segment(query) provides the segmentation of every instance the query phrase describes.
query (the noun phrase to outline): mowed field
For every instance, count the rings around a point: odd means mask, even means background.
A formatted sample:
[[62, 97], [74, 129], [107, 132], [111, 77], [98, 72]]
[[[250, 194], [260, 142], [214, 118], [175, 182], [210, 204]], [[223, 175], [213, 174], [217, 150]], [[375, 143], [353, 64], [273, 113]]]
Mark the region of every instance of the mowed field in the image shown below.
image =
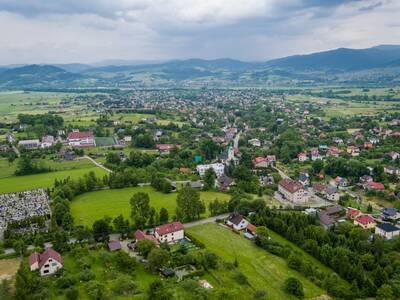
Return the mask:
[[263, 290], [267, 292], [267, 299], [295, 299], [283, 291], [284, 281], [289, 277], [296, 277], [302, 282], [305, 294], [305, 298], [312, 298], [327, 294], [325, 291], [318, 287], [299, 273], [288, 268], [285, 260], [273, 255], [262, 249], [257, 247], [253, 243], [242, 236], [234, 233], [216, 224], [209, 223], [190, 228], [185, 230], [191, 235], [205, 244], [206, 248], [215, 253], [226, 261], [233, 262], [236, 258], [239, 264], [238, 271], [242, 272], [247, 278], [251, 287], [241, 286], [237, 284], [227, 272], [223, 272], [219, 270], [212, 272], [218, 284], [228, 289], [240, 289], [240, 294], [238, 299], [250, 299], [255, 290]]
[[90, 172], [94, 171], [99, 178], [103, 177], [106, 173], [103, 169], [96, 167], [91, 167], [83, 168], [60, 171], [45, 173], [23, 176], [13, 176], [2, 178], [0, 178], [0, 193], [6, 193], [25, 190], [41, 188], [48, 188], [53, 186], [55, 179], [64, 179], [68, 177], [73, 179], [77, 179]]
[[[177, 193], [164, 194], [156, 191], [151, 186], [145, 186], [143, 187], [137, 187], [118, 189], [104, 190], [86, 193], [75, 198], [71, 203], [71, 211], [76, 225], [84, 225], [91, 226], [93, 222], [105, 216], [115, 217], [121, 214], [126, 218], [130, 218], [130, 199], [134, 193], [141, 192], [149, 193], [150, 203], [158, 212], [163, 207], [168, 210], [171, 219], [175, 213], [176, 201]], [[215, 199], [224, 200], [228, 201], [231, 197], [227, 194], [207, 191], [199, 193], [207, 208], [209, 203]]]

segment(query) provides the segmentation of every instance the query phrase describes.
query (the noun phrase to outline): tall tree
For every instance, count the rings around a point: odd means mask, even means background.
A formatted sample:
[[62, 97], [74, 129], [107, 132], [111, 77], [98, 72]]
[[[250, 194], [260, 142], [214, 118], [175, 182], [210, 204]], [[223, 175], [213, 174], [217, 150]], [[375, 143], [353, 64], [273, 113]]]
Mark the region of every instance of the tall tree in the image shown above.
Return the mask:
[[205, 207], [204, 203], [200, 200], [200, 196], [199, 192], [188, 186], [185, 186], [179, 191], [176, 202], [177, 200], [176, 214], [178, 218], [184, 221], [189, 221], [200, 218], [200, 215], [205, 212]]
[[146, 225], [151, 214], [151, 211], [149, 195], [147, 193], [139, 192], [133, 195], [130, 201], [131, 207], [131, 216], [133, 220], [134, 224], [136, 228], [143, 229]]

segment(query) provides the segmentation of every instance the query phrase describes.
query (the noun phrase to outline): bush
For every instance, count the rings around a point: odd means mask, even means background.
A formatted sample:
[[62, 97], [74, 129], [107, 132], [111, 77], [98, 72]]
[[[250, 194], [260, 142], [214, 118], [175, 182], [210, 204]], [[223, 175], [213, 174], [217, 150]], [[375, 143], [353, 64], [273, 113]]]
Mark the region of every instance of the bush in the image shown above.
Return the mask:
[[255, 290], [254, 299], [265, 299], [267, 294], [266, 293], [264, 290], [257, 290], [256, 292]]
[[301, 282], [296, 278], [292, 277], [290, 277], [285, 281], [284, 286], [284, 290], [288, 293], [293, 295], [299, 298], [303, 298], [304, 296], [303, 286]]
[[75, 300], [79, 298], [79, 292], [77, 288], [73, 286], [69, 288], [68, 288], [65, 293], [65, 296], [67, 300]]
[[84, 270], [84, 271], [80, 273], [79, 278], [82, 281], [89, 281], [95, 279], [95, 273], [90, 270]]
[[233, 277], [236, 282], [241, 285], [245, 285], [248, 284], [248, 280], [246, 276], [243, 273], [239, 272], [235, 272]]

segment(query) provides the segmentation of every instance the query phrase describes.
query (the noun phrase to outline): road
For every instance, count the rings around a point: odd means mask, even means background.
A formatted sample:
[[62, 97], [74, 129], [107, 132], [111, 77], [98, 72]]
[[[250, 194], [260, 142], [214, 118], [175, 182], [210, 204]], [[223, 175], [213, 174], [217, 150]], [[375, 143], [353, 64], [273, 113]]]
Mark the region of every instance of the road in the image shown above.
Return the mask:
[[86, 155], [81, 158], [81, 159], [85, 159], [89, 160], [98, 167], [104, 170], [109, 173], [112, 173], [113, 171], [107, 168], [103, 165], [100, 163], [96, 161], [90, 157]]
[[16, 153], [17, 157], [20, 157], [20, 152], [16, 146], [14, 145], [13, 144], [12, 148], [15, 153]]
[[183, 224], [184, 228], [190, 228], [195, 226], [204, 224], [211, 223], [215, 222], [217, 219], [221, 219], [226, 218], [229, 216], [229, 213], [225, 213], [227, 214], [224, 214], [207, 218], [205, 219], [198, 220], [193, 222], [185, 223]]
[[239, 131], [234, 138], [234, 148], [238, 148], [239, 147], [239, 143], [241, 132], [242, 131]]
[[291, 178], [285, 173], [283, 173], [285, 172], [275, 166], [272, 168], [275, 169], [277, 172], [278, 170], [279, 175], [283, 178]]

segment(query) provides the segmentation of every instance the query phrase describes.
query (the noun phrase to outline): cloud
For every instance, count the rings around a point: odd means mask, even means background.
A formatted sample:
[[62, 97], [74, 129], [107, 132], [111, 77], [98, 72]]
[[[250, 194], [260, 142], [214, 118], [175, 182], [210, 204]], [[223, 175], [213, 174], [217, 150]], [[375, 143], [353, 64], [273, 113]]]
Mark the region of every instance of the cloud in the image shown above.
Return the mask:
[[392, 20], [396, 20], [400, 10], [399, 2], [388, 0], [329, 0], [150, 0], [59, 0], [55, 1], [39, 0], [0, 0], [0, 31], [2, 38], [2, 47], [0, 47], [0, 64], [14, 63], [65, 62], [89, 62], [113, 58], [124, 59], [164, 59], [198, 57], [210, 58], [230, 57], [248, 60], [261, 60], [293, 54], [324, 50], [328, 48], [345, 47], [365, 47], [382, 43], [397, 43], [400, 39], [399, 33]]

